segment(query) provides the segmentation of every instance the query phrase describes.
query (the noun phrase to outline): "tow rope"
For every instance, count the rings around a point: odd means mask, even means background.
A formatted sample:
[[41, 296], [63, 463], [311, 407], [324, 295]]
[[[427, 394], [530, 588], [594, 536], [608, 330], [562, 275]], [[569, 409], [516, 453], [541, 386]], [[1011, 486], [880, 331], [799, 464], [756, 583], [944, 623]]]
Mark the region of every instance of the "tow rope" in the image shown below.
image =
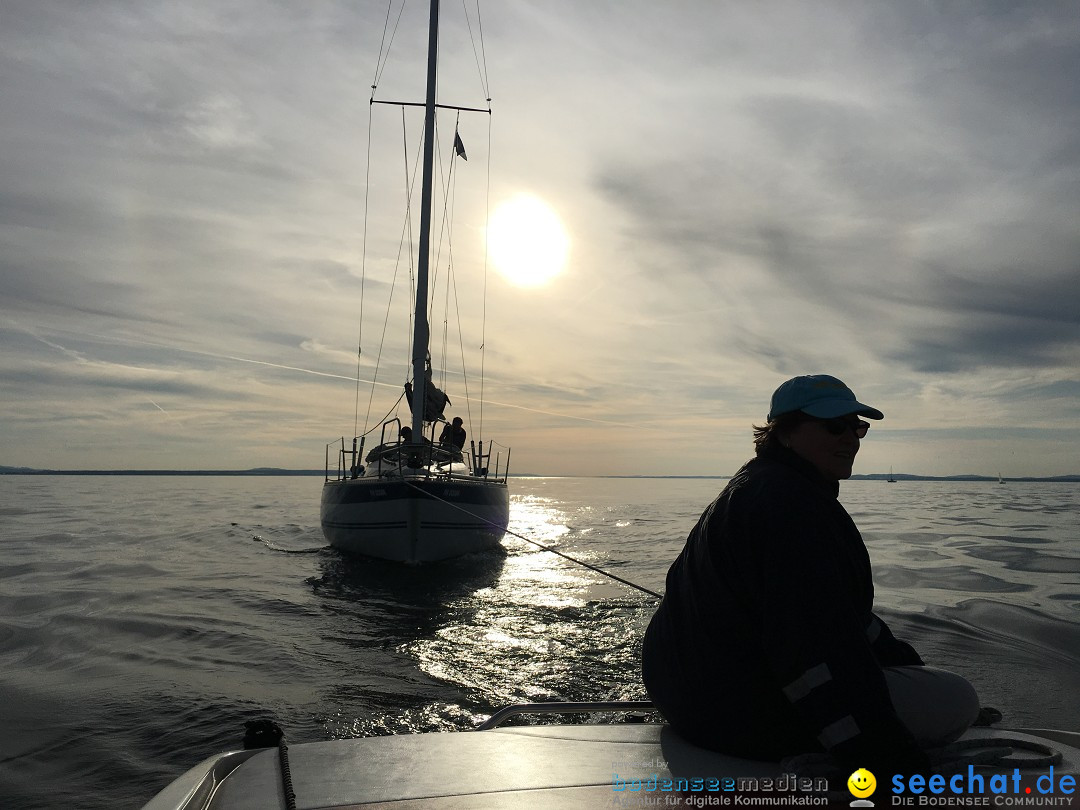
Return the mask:
[[[578, 565], [584, 567], [658, 599], [662, 599], [662, 595], [619, 576], [608, 572], [598, 567], [577, 559], [546, 545], [505, 528], [504, 532]], [[452, 507], [496, 529], [500, 528], [498, 525], [458, 505], [439, 497], [407, 480], [403, 482], [435, 500]]]

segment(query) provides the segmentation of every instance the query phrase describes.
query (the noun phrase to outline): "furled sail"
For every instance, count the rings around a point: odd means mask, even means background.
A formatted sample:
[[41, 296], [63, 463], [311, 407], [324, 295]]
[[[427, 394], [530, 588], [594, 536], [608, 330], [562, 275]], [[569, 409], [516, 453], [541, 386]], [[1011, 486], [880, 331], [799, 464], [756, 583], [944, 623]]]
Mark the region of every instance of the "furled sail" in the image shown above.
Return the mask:
[[[452, 404], [448, 396], [440, 389], [433, 384], [431, 377], [431, 370], [429, 366], [425, 370], [426, 381], [425, 385], [424, 422], [445, 421], [443, 413], [447, 405]], [[413, 401], [413, 387], [411, 382], [406, 382], [404, 386], [408, 404], [411, 410]]]

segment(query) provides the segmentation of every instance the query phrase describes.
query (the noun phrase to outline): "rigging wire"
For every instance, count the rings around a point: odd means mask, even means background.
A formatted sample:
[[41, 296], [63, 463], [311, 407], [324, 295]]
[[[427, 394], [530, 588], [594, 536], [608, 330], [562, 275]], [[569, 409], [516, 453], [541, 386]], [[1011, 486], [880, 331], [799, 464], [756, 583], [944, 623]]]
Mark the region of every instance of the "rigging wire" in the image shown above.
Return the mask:
[[[401, 253], [407, 243], [406, 255], [408, 259], [409, 291], [409, 300], [406, 339], [407, 350], [406, 361], [405, 380], [409, 380], [412, 367], [415, 301], [417, 293], [416, 286], [416, 274], [418, 270], [416, 263], [416, 251], [413, 238], [412, 201], [416, 191], [416, 183], [421, 171], [424, 142], [424, 133], [422, 128], [413, 165], [411, 181], [408, 177], [407, 152], [405, 156], [406, 162], [406, 200], [408, 209], [402, 237], [402, 241], [399, 245], [398, 262], [400, 262]], [[402, 116], [403, 138], [407, 135], [406, 110], [402, 105]], [[386, 315], [388, 324], [390, 311], [389, 304]]]
[[[444, 171], [444, 154], [438, 141], [436, 148], [436, 158], [440, 167], [438, 176], [442, 184], [443, 203], [437, 254], [433, 263], [434, 271], [432, 281], [433, 291], [438, 282], [443, 263], [442, 253], [444, 243], [446, 247], [446, 276], [443, 306], [442, 335], [440, 365], [441, 372], [440, 385], [446, 388], [446, 375], [450, 372], [448, 359], [450, 308], [453, 302], [456, 320], [465, 402], [466, 416], [470, 431], [472, 431], [472, 400], [469, 390], [469, 377], [465, 355], [461, 310], [454, 269], [453, 233], [457, 180], [457, 151], [456, 146], [459, 136], [460, 110], [455, 117], [454, 144], [449, 153], [449, 169]], [[434, 319], [435, 299], [433, 295], [429, 303], [429, 321]]]
[[402, 390], [397, 399], [386, 414], [382, 418], [378, 420], [374, 426], [367, 430], [361, 435], [366, 436], [374, 432], [379, 427], [383, 425], [398, 408], [402, 400], [405, 396], [404, 390]]
[[471, 42], [481, 84], [486, 99], [490, 107], [490, 88], [483, 40], [482, 25], [480, 17], [479, 0], [476, 0], [476, 14], [480, 48], [477, 52], [477, 39], [473, 34], [469, 13], [465, 0], [461, 0], [465, 15], [466, 24], [468, 28]]
[[491, 96], [490, 82], [486, 58], [486, 50], [484, 44], [484, 39], [482, 21], [480, 11], [479, 0], [477, 0], [476, 11], [480, 48], [480, 53], [482, 64], [483, 85], [485, 88], [485, 96], [489, 106], [490, 112]]
[[[441, 353], [442, 385], [446, 385], [446, 375], [449, 370], [448, 354], [451, 293], [455, 304], [455, 313], [458, 331], [458, 339], [461, 358], [461, 369], [469, 427], [472, 431], [471, 416], [471, 402], [468, 389], [468, 374], [465, 358], [461, 325], [461, 316], [454, 271], [453, 234], [454, 222], [453, 213], [456, 209], [457, 174], [456, 170], [458, 153], [456, 147], [459, 136], [460, 110], [455, 117], [454, 144], [449, 153], [449, 170], [446, 175], [439, 247], [440, 256], [436, 265], [436, 277], [441, 266], [441, 251], [444, 241], [447, 248], [445, 294], [443, 305], [443, 323]], [[443, 158], [440, 150], [440, 164]], [[435, 306], [432, 300], [432, 312]]]
[[[364, 213], [363, 218], [361, 258], [361, 288], [357, 348], [356, 383], [354, 398], [354, 426], [353, 435], [357, 436], [360, 389], [361, 360], [363, 349], [363, 338], [364, 308], [366, 288], [366, 260], [368, 235], [371, 165], [371, 153], [373, 122], [373, 104], [369, 103], [365, 175]], [[365, 434], [370, 411], [370, 399], [369, 401], [368, 412], [365, 417]], [[375, 392], [372, 385], [372, 394]], [[372, 88], [374, 94], [374, 84]]]
[[[449, 171], [444, 174], [443, 167], [443, 155], [438, 137], [438, 116], [436, 116], [436, 160], [439, 167], [438, 176], [442, 189], [442, 209], [440, 221], [440, 232], [432, 267], [431, 288], [433, 292], [438, 282], [442, 259], [443, 244], [447, 246], [448, 278], [449, 284], [449, 268], [452, 262], [452, 232], [453, 224], [452, 217], [455, 183], [453, 149], [451, 155]], [[445, 316], [443, 324], [442, 356], [440, 360], [441, 373], [440, 384], [445, 386], [447, 334]], [[434, 319], [435, 298], [433, 294], [429, 299], [428, 315], [429, 323]]]
[[[390, 19], [393, 6], [393, 0], [388, 1], [374, 77], [372, 81], [368, 112], [368, 124], [365, 169], [365, 187], [361, 258], [361, 288], [357, 348], [356, 383], [354, 398], [354, 437], [358, 432], [358, 421], [363, 344], [364, 307], [366, 296], [366, 259], [368, 243], [368, 228], [370, 211], [371, 159], [374, 99], [376, 90], [389, 59], [389, 52], [401, 21], [404, 8], [404, 0], [399, 10], [392, 32], [390, 28]], [[364, 436], [368, 433], [371, 407], [385, 338], [385, 331], [381, 342], [372, 379], [372, 386], [365, 417]], [[389, 42], [387, 37], [389, 31]]]
[[[472, 431], [472, 411], [471, 406], [472, 402], [469, 391], [469, 380], [468, 375], [464, 372], [466, 363], [465, 358], [464, 340], [461, 328], [462, 318], [461, 320], [460, 302], [455, 281], [452, 287], [454, 298], [455, 315], [457, 319], [458, 329], [458, 340], [463, 372], [462, 377], [462, 381], [465, 397], [467, 418], [469, 423], [469, 430]], [[450, 274], [453, 278], [452, 266], [450, 267]], [[449, 306], [449, 291], [447, 305]]]
[[[482, 304], [481, 321], [480, 364], [480, 388], [478, 404], [479, 414], [477, 425], [477, 437], [480, 442], [483, 438], [485, 370], [486, 350], [486, 319], [489, 255], [487, 235], [490, 226], [492, 146], [492, 136], [493, 128], [491, 112], [491, 97], [490, 82], [487, 67], [479, 0], [475, 2], [477, 33], [474, 37], [472, 25], [466, 0], [462, 0], [465, 17], [481, 84], [488, 107], [488, 139], [486, 161], [485, 215]], [[479, 51], [476, 47], [479, 40]]]
[[[407, 347], [407, 366], [405, 376], [406, 381], [410, 379], [409, 372], [413, 355], [414, 322], [415, 302], [417, 294], [416, 285], [416, 274], [419, 268], [414, 264], [415, 256], [413, 238], [411, 202], [415, 187], [416, 177], [421, 164], [426, 132], [422, 127], [418, 143], [417, 158], [413, 168], [413, 176], [411, 184], [408, 179], [407, 152], [404, 156], [406, 161], [406, 180], [407, 184], [406, 195], [408, 209], [406, 219], [406, 224], [408, 232], [408, 248], [409, 288], [408, 327], [406, 343]], [[402, 105], [402, 119], [403, 137], [407, 136], [406, 109]], [[399, 245], [398, 261], [400, 261], [401, 246]], [[389, 306], [386, 317], [389, 319]], [[421, 222], [424, 220], [421, 213]]]
[[[381, 366], [381, 361], [386, 342], [394, 293], [401, 267], [401, 261], [403, 250], [408, 257], [410, 280], [413, 272], [412, 227], [411, 200], [414, 193], [422, 143], [418, 147], [418, 152], [411, 173], [408, 161], [407, 131], [405, 110], [402, 106], [402, 130], [405, 183], [406, 211], [401, 233], [393, 277], [390, 284], [390, 289], [372, 382], [365, 419], [364, 435], [368, 434], [368, 427], [378, 373]], [[408, 336], [411, 350], [411, 315], [410, 315]], [[410, 283], [410, 295], [412, 295], [412, 287]]]
[[387, 43], [387, 32], [389, 28], [390, 15], [393, 7], [393, 0], [389, 0], [379, 51], [375, 74], [371, 87], [373, 99], [374, 92], [388, 63], [390, 50], [400, 24], [405, 5], [403, 1], [394, 24], [394, 28], [390, 33], [390, 39]]
[[480, 383], [479, 406], [478, 440], [483, 441], [483, 432], [484, 402], [486, 346], [486, 326], [487, 294], [489, 271], [489, 243], [488, 234], [490, 230], [492, 142], [493, 126], [492, 117], [489, 113], [488, 124], [488, 144], [486, 164], [485, 215], [485, 228], [483, 270], [480, 359]]

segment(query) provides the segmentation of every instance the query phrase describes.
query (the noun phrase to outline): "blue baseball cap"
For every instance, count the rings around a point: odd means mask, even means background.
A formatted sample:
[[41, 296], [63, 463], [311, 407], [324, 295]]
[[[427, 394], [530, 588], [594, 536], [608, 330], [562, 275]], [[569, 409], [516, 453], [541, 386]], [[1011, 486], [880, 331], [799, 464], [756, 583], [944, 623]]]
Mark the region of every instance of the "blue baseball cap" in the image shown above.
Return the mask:
[[767, 421], [771, 422], [778, 417], [789, 412], [800, 411], [814, 417], [827, 419], [854, 414], [877, 420], [883, 419], [883, 412], [857, 401], [852, 391], [840, 379], [827, 375], [809, 375], [795, 377], [781, 384], [773, 394]]

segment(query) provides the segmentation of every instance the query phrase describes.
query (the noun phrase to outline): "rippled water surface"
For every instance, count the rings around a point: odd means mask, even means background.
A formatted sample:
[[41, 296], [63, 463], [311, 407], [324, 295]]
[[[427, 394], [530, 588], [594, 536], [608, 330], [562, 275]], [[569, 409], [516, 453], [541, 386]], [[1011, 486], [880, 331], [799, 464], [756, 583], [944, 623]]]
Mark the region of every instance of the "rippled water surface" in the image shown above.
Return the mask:
[[[504, 549], [422, 569], [346, 557], [326, 547], [317, 523], [320, 478], [0, 476], [0, 718], [0, 807], [138, 807], [172, 778], [207, 755], [239, 745], [245, 719], [272, 714], [294, 742], [350, 736], [468, 728], [502, 704], [543, 699], [642, 699], [637, 648], [655, 600], [508, 535]], [[1080, 729], [1080, 485], [854, 481], [843, 484], [841, 498], [863, 532], [874, 563], [879, 612], [932, 663], [964, 673], [1010, 725]], [[512, 481], [512, 530], [656, 591], [697, 516], [725, 482], [716, 480], [547, 478]]]

